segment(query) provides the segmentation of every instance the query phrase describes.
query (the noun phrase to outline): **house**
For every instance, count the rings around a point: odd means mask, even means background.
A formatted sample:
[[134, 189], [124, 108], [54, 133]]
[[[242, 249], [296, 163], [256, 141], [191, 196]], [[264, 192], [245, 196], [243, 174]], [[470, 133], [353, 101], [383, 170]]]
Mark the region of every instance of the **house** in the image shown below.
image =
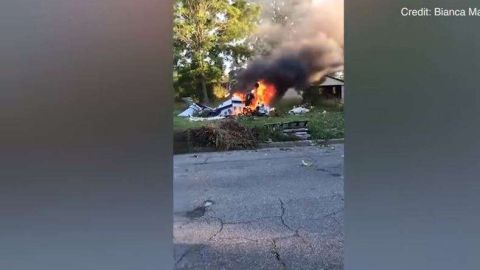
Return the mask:
[[324, 79], [319, 82], [316, 86], [319, 88], [320, 94], [328, 99], [336, 99], [340, 101], [342, 104], [344, 101], [344, 82], [343, 75], [332, 74], [324, 77]]
[[338, 72], [327, 75], [320, 80], [316, 82], [311, 83], [309, 87], [305, 90], [299, 93], [298, 91], [292, 88], [288, 89], [283, 98], [286, 99], [303, 99], [303, 101], [314, 102], [320, 100], [329, 100], [342, 103], [343, 105], [344, 99], [344, 79], [343, 72]]

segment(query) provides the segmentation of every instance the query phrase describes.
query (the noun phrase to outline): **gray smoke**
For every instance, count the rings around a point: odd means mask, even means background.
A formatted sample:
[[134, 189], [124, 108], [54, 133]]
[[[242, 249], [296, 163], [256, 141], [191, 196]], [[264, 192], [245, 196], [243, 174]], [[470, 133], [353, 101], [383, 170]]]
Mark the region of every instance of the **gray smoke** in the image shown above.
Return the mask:
[[279, 25], [268, 21], [261, 24], [256, 34], [259, 39], [265, 40], [267, 44], [273, 44], [267, 55], [258, 56], [248, 63], [247, 68], [239, 73], [235, 90], [248, 91], [258, 81], [262, 79], [275, 85], [280, 97], [290, 88], [302, 89], [312, 82], [320, 80], [325, 75], [336, 71], [343, 70], [343, 0], [322, 0], [318, 1], [304, 0], [290, 0], [285, 8], [287, 12], [287, 25]]

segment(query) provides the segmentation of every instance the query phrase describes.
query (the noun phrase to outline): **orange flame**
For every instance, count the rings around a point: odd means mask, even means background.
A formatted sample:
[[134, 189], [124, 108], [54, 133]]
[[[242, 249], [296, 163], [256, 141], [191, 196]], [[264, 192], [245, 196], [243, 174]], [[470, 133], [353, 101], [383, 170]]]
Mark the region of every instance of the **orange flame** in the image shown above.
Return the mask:
[[[273, 102], [276, 95], [276, 89], [274, 85], [262, 80], [258, 82], [258, 87], [251, 90], [252, 95], [253, 93], [253, 98], [250, 103], [246, 108], [251, 110], [255, 110], [257, 106], [271, 106], [272, 102]], [[247, 98], [247, 94], [238, 92], [233, 94], [233, 96], [239, 98], [245, 102]]]
[[261, 105], [265, 105], [270, 106], [276, 94], [276, 89], [274, 85], [272, 84], [267, 83], [264, 81], [259, 81], [258, 84], [259, 84], [258, 88], [253, 90], [255, 92], [253, 93], [255, 97], [252, 103], [253, 106]]

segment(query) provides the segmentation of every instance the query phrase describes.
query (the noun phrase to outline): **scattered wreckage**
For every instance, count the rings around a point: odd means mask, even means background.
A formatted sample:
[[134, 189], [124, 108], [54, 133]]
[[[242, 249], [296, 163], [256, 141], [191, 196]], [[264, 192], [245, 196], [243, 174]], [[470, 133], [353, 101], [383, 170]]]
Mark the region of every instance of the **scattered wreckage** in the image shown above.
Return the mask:
[[255, 84], [255, 88], [249, 93], [243, 93], [241, 92], [233, 93], [229, 99], [223, 102], [215, 108], [208, 107], [199, 103], [195, 103], [191, 98], [184, 99], [189, 105], [188, 109], [177, 115], [181, 117], [188, 117], [194, 121], [199, 121], [199, 118], [204, 118], [201, 120], [214, 120], [234, 116], [266, 116], [276, 109], [270, 108], [269, 104], [272, 102], [276, 91], [273, 85], [261, 81]]
[[184, 117], [189, 117], [191, 121], [214, 120], [221, 119], [232, 116], [239, 116], [243, 115], [248, 116], [266, 116], [275, 109], [262, 104], [257, 105], [254, 110], [244, 104], [246, 103], [240, 98], [233, 95], [231, 98], [225, 101], [215, 108], [208, 107], [199, 103], [191, 103], [187, 109], [177, 116]]
[[289, 114], [297, 115], [304, 114], [309, 112], [311, 111], [307, 108], [300, 106], [296, 107], [295, 107], [289, 111]]

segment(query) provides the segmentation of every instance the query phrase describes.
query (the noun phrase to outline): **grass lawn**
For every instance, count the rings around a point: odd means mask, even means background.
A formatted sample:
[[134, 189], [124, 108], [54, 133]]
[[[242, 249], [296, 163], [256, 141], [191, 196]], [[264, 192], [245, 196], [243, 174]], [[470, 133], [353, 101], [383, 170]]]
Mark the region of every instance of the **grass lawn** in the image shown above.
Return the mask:
[[[278, 104], [276, 108], [279, 116], [255, 117], [241, 117], [237, 118], [237, 121], [244, 126], [252, 128], [257, 128], [258, 130], [266, 132], [264, 125], [267, 124], [295, 121], [309, 120], [308, 126], [312, 139], [325, 139], [344, 138], [344, 111], [335, 107], [315, 107], [310, 112], [303, 115], [288, 115], [288, 110], [292, 108], [292, 104], [286, 103], [284, 104]], [[173, 118], [174, 132], [180, 132], [190, 128], [195, 128], [214, 123], [217, 121], [189, 121], [188, 119], [176, 116], [179, 113], [185, 108], [184, 104], [176, 106]], [[280, 138], [271, 134], [264, 134], [260, 137], [265, 140], [270, 139], [275, 140], [285, 140], [285, 138]]]

